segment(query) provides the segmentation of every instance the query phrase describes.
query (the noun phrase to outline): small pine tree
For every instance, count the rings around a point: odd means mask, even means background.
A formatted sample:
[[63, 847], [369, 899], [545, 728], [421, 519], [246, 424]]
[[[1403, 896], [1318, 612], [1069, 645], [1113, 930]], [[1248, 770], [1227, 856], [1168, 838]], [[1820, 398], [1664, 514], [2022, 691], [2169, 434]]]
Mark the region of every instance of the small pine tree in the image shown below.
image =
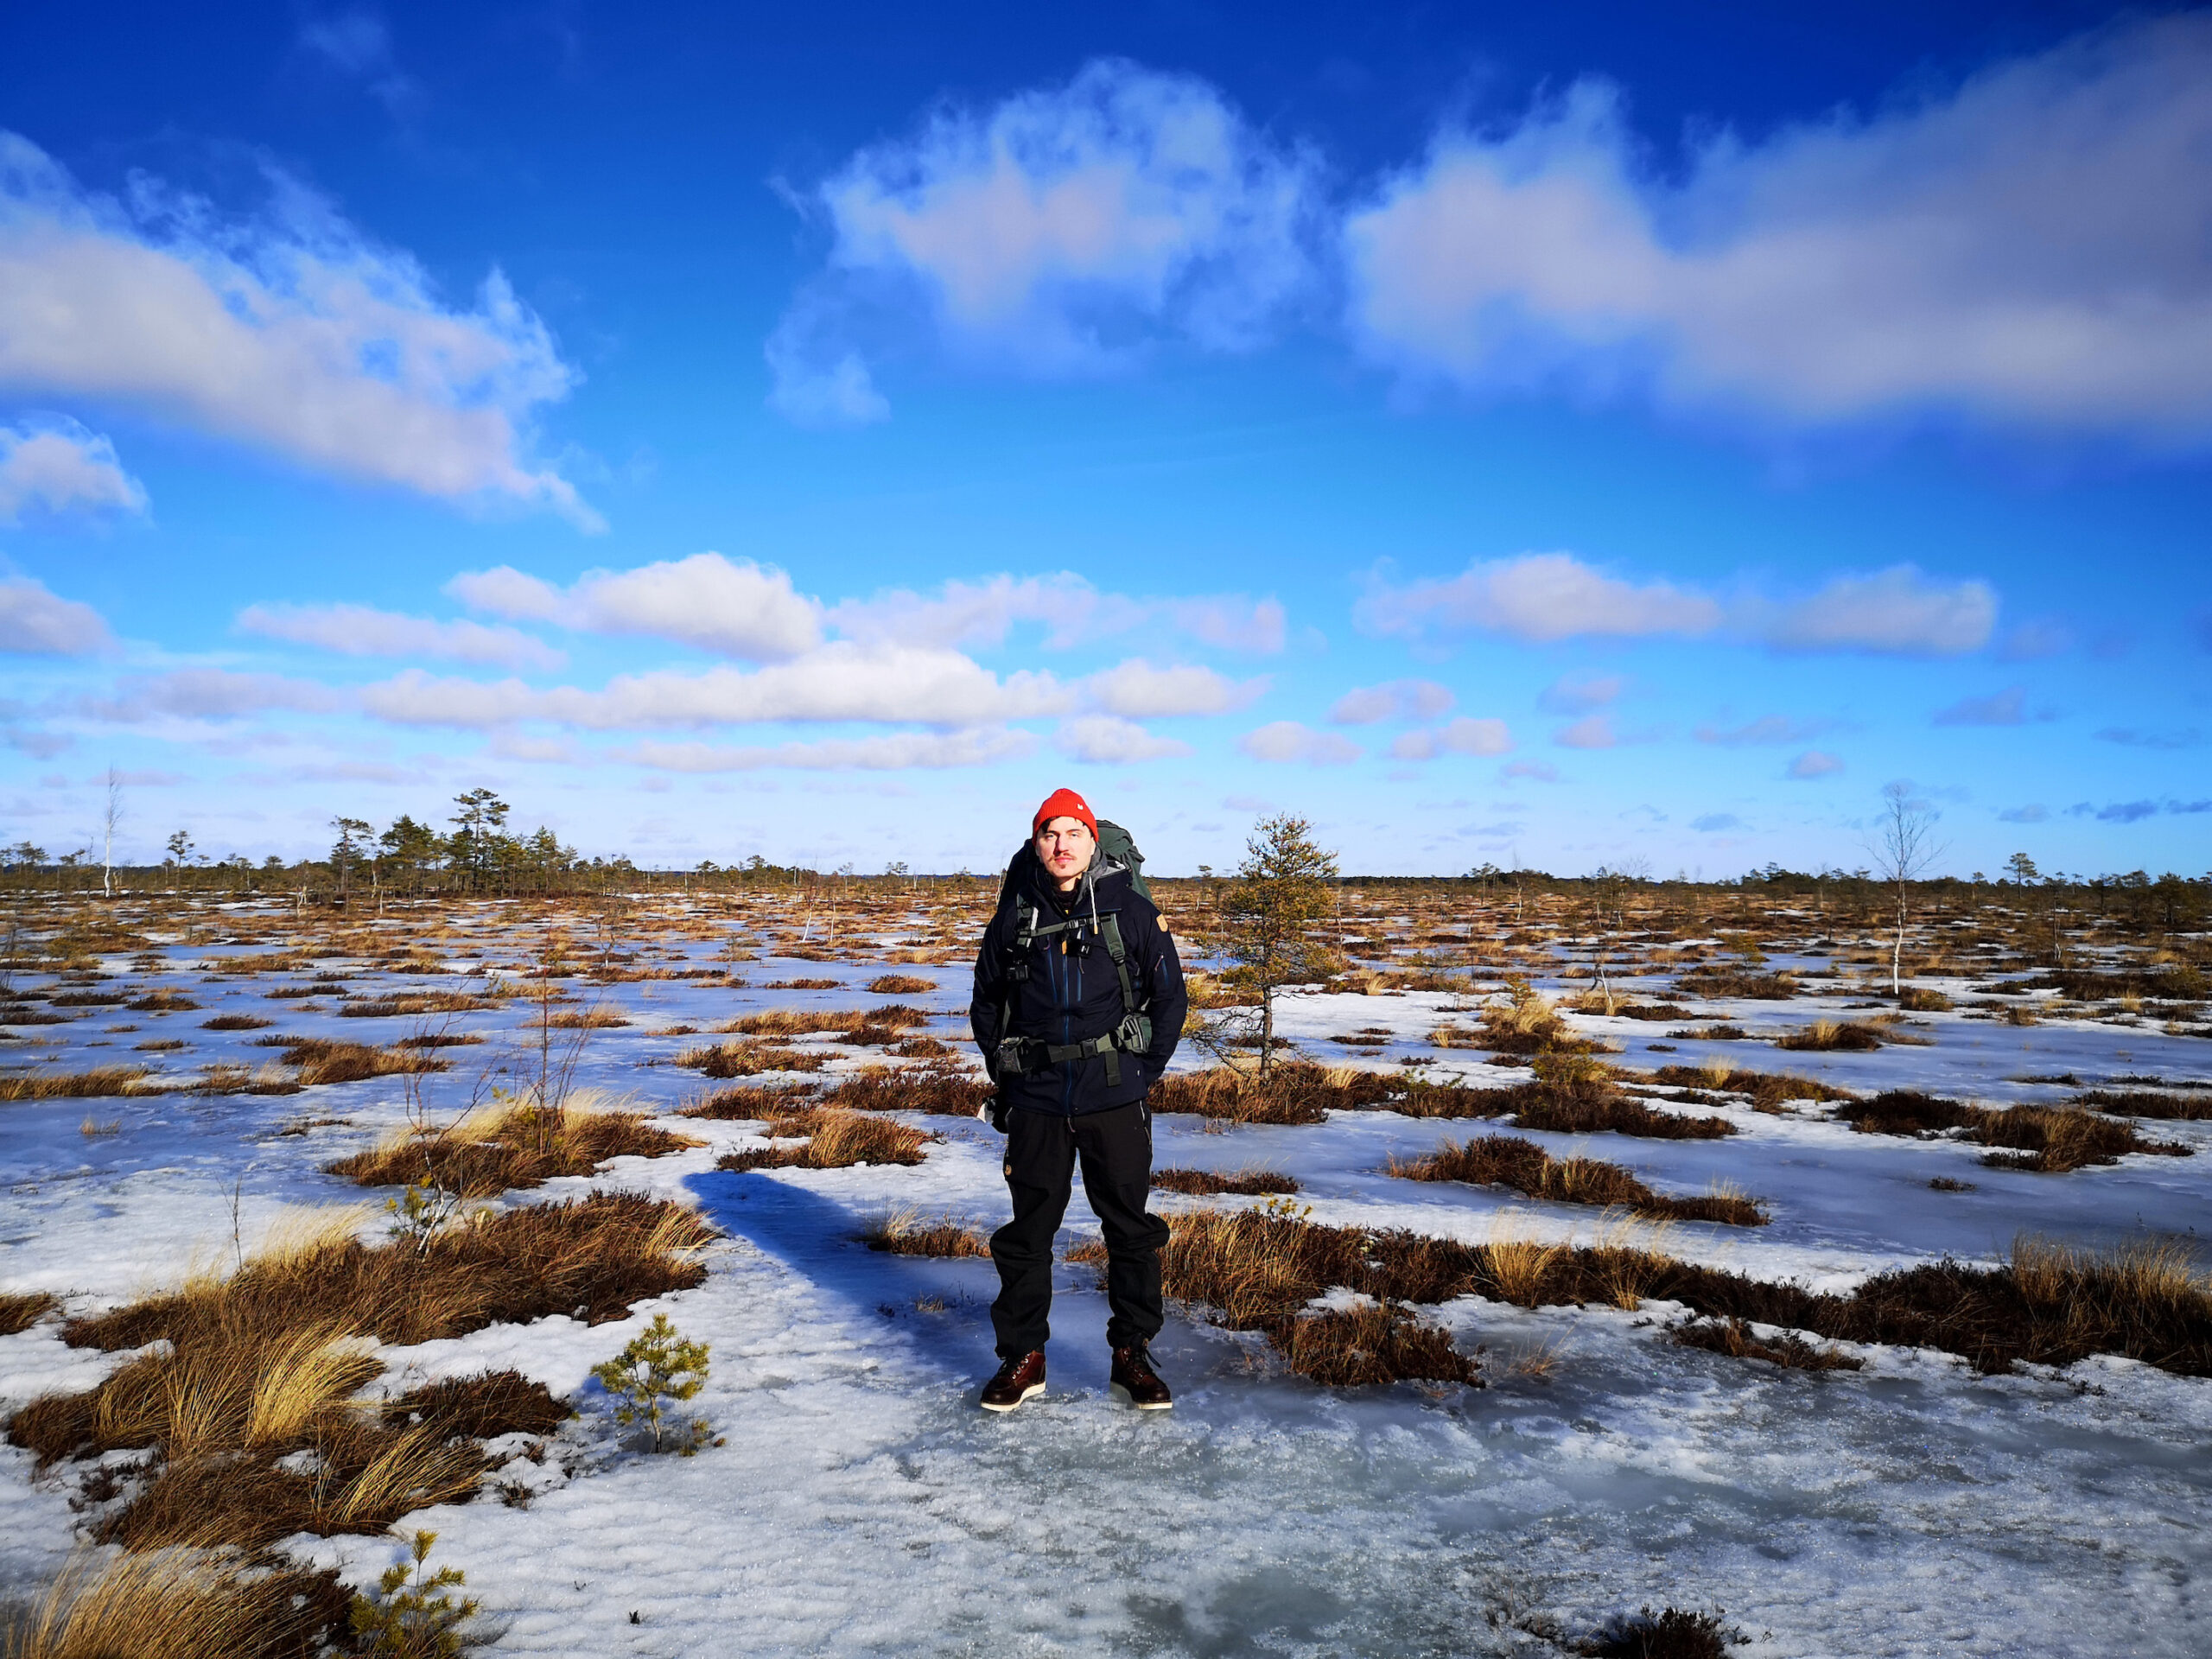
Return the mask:
[[479, 1604], [472, 1598], [455, 1602], [450, 1591], [465, 1584], [464, 1573], [448, 1565], [425, 1575], [425, 1560], [437, 1536], [434, 1532], [417, 1529], [412, 1535], [410, 1561], [393, 1565], [380, 1576], [378, 1599], [356, 1594], [349, 1618], [361, 1652], [373, 1659], [457, 1659], [467, 1644], [458, 1627], [478, 1611]]
[[[626, 1426], [642, 1421], [650, 1429], [655, 1452], [663, 1450], [668, 1404], [689, 1402], [699, 1393], [709, 1376], [709, 1345], [682, 1338], [664, 1314], [656, 1314], [650, 1328], [632, 1340], [615, 1358], [593, 1368], [592, 1374], [617, 1402], [616, 1418]], [[709, 1432], [705, 1423], [693, 1421], [677, 1446], [683, 1456], [693, 1455]]]
[[1314, 928], [1330, 912], [1338, 870], [1335, 855], [1313, 840], [1309, 822], [1285, 814], [1259, 822], [1232, 886], [1218, 905], [1227, 925], [1226, 954], [1238, 965], [1227, 976], [1230, 983], [1256, 989], [1260, 995], [1259, 1071], [1265, 1077], [1273, 1058], [1274, 994], [1281, 986], [1319, 979], [1343, 966], [1339, 954], [1311, 936]]

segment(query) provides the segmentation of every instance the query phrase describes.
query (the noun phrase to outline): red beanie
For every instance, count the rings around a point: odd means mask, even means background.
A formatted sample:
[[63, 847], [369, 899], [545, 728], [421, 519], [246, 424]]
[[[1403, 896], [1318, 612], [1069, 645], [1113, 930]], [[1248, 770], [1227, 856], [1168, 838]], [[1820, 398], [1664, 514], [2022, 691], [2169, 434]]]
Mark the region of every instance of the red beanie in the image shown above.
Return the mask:
[[1095, 840], [1097, 835], [1097, 825], [1095, 814], [1082, 797], [1070, 789], [1060, 788], [1048, 797], [1039, 808], [1033, 821], [1033, 839], [1053, 819], [1065, 817], [1076, 818], [1086, 825]]

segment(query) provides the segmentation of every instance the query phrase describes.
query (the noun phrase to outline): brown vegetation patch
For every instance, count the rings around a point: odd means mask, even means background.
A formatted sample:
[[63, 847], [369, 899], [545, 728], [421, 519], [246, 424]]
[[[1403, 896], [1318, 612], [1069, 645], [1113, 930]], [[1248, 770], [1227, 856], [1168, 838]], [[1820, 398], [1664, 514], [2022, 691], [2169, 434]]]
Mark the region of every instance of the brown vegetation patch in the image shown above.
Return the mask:
[[861, 1110], [904, 1110], [958, 1117], [974, 1117], [995, 1090], [987, 1078], [957, 1066], [928, 1065], [900, 1068], [872, 1066], [844, 1077], [822, 1098], [824, 1105]]
[[803, 1146], [752, 1148], [724, 1154], [715, 1166], [719, 1171], [739, 1172], [772, 1167], [836, 1168], [863, 1165], [918, 1165], [925, 1160], [924, 1146], [936, 1137], [893, 1120], [853, 1111], [811, 1109], [769, 1122], [766, 1132], [772, 1140], [807, 1136]]
[[121, 1065], [94, 1068], [79, 1073], [44, 1072], [0, 1077], [0, 1102], [68, 1098], [114, 1096], [141, 1091], [153, 1074], [143, 1066]]
[[1151, 1184], [1156, 1189], [1194, 1196], [1236, 1195], [1240, 1196], [1289, 1195], [1300, 1192], [1300, 1185], [1294, 1177], [1274, 1171], [1248, 1170], [1232, 1173], [1179, 1168], [1154, 1170]]
[[1326, 1387], [1373, 1386], [1403, 1380], [1426, 1380], [1483, 1386], [1477, 1364], [1455, 1349], [1446, 1331], [1421, 1323], [1409, 1309], [1382, 1304], [1294, 1316], [1269, 1325], [1266, 1332], [1288, 1367]]
[[936, 1017], [928, 1010], [909, 1005], [894, 1003], [864, 1010], [771, 1010], [741, 1017], [719, 1028], [724, 1032], [752, 1036], [785, 1037], [812, 1033], [836, 1033], [842, 1041], [868, 1044], [883, 1044], [896, 1041], [909, 1028], [925, 1024]]
[[2070, 1104], [2127, 1116], [2163, 1120], [2212, 1120], [2212, 1094], [2194, 1096], [2175, 1093], [2098, 1090], [2090, 1090], [2075, 1096]]
[[781, 1082], [724, 1090], [683, 1106], [678, 1115], [686, 1117], [721, 1121], [764, 1120], [772, 1116], [789, 1116], [796, 1109], [795, 1103], [815, 1096], [817, 1084], [801, 1082]]
[[1952, 1130], [1964, 1130], [1966, 1139], [1994, 1149], [1981, 1161], [1993, 1166], [2058, 1173], [2092, 1165], [2111, 1165], [2129, 1153], [2189, 1156], [2193, 1149], [2180, 1143], [2145, 1141], [2131, 1122], [2101, 1116], [2076, 1105], [2056, 1107], [2025, 1105], [1994, 1109], [1909, 1090], [1894, 1090], [1840, 1107], [1834, 1115], [1860, 1133], [1877, 1133], [1926, 1139]]
[[298, 1083], [306, 1085], [354, 1082], [387, 1076], [442, 1071], [450, 1069], [450, 1062], [425, 1052], [408, 1051], [403, 1046], [383, 1047], [335, 1039], [309, 1038], [285, 1040], [280, 1058], [283, 1064], [298, 1068]]
[[1818, 1052], [1871, 1052], [1883, 1046], [1884, 1034], [1874, 1026], [1859, 1022], [1844, 1022], [1820, 1020], [1800, 1030], [1788, 1033], [1777, 1039], [1777, 1046], [1785, 1050]]
[[126, 995], [118, 993], [87, 992], [72, 992], [53, 995], [47, 1000], [55, 1007], [106, 1007], [121, 1006], [129, 1000]]
[[798, 990], [836, 989], [841, 988], [842, 982], [829, 978], [797, 978], [769, 982], [764, 988], [774, 990]]
[[698, 1071], [709, 1078], [724, 1079], [753, 1076], [772, 1071], [812, 1072], [823, 1069], [832, 1057], [819, 1050], [802, 1050], [762, 1042], [709, 1045], [685, 1050], [675, 1057], [677, 1065]]
[[[545, 1028], [559, 1030], [592, 1030], [626, 1027], [632, 1022], [616, 1011], [601, 1007], [595, 1007], [585, 1010], [549, 1014], [543, 1021]], [[539, 1022], [531, 1021], [533, 1027]]]
[[549, 1436], [574, 1414], [567, 1404], [552, 1395], [543, 1384], [511, 1369], [439, 1381], [391, 1400], [382, 1408], [382, 1417], [389, 1427], [425, 1427], [442, 1440], [458, 1436], [486, 1441], [514, 1432]]
[[0, 1336], [13, 1335], [24, 1330], [60, 1306], [58, 1300], [47, 1292], [0, 1293]]
[[1909, 1012], [1941, 1012], [1948, 1010], [1953, 1006], [1950, 998], [1943, 993], [1927, 988], [1907, 986], [1902, 988], [1897, 999], [1899, 1009]]
[[1155, 1112], [1190, 1114], [1230, 1121], [1284, 1124], [1322, 1123], [1329, 1109], [1356, 1109], [1382, 1105], [1407, 1088], [1404, 1079], [1348, 1066], [1330, 1067], [1303, 1061], [1281, 1061], [1271, 1065], [1265, 1076], [1235, 1066], [1166, 1074], [1155, 1085], [1149, 1098]]
[[870, 1249], [887, 1253], [936, 1258], [990, 1258], [989, 1241], [986, 1236], [950, 1218], [923, 1219], [913, 1211], [901, 1210], [872, 1221], [859, 1236]]
[[1865, 1362], [1837, 1349], [1808, 1343], [1797, 1332], [1786, 1331], [1771, 1338], [1761, 1338], [1740, 1319], [1695, 1320], [1675, 1328], [1673, 1339], [1678, 1344], [1743, 1359], [1756, 1359], [1792, 1369], [1812, 1370], [1861, 1370]]
[[1755, 1109], [1771, 1111], [1789, 1099], [1808, 1099], [1822, 1102], [1847, 1102], [1858, 1098], [1852, 1091], [1811, 1078], [1789, 1074], [1773, 1074], [1738, 1068], [1725, 1061], [1711, 1061], [1700, 1066], [1664, 1065], [1651, 1075], [1655, 1082], [1676, 1087], [1749, 1095]]
[[350, 1648], [349, 1611], [354, 1597], [332, 1568], [320, 1571], [189, 1555], [121, 1556], [93, 1567], [87, 1561], [64, 1572], [41, 1599], [0, 1634], [8, 1659], [123, 1659], [126, 1656], [160, 1656], [162, 1659], [314, 1659]]
[[265, 1029], [275, 1023], [271, 1020], [254, 1015], [238, 1014], [224, 1014], [216, 1016], [200, 1023], [201, 1028], [213, 1031], [236, 1031]]
[[338, 1011], [343, 1018], [376, 1018], [470, 1012], [499, 1007], [498, 1002], [468, 994], [448, 992], [401, 994], [380, 998], [349, 1001]]
[[2051, 988], [2079, 1001], [2113, 1000], [2126, 996], [2172, 1001], [2198, 1001], [2212, 995], [2212, 985], [2203, 970], [2188, 963], [2167, 967], [2110, 970], [2063, 969], [2047, 972], [2019, 983], [2019, 988]]
[[469, 1198], [491, 1197], [510, 1190], [535, 1187], [555, 1177], [586, 1175], [620, 1156], [657, 1157], [705, 1144], [654, 1127], [640, 1114], [616, 1111], [547, 1111], [527, 1105], [429, 1134], [405, 1133], [378, 1147], [327, 1165], [327, 1172], [365, 1186], [404, 1185], [427, 1179], [442, 1192]]
[[1910, 1089], [1885, 1091], [1870, 1098], [1843, 1103], [1834, 1115], [1858, 1132], [1929, 1138], [1943, 1131], [1968, 1125], [1975, 1121], [1980, 1109]]
[[1654, 1192], [1630, 1170], [1604, 1160], [1577, 1157], [1557, 1160], [1535, 1143], [1516, 1136], [1491, 1135], [1462, 1145], [1446, 1141], [1429, 1154], [1406, 1163], [1393, 1158], [1387, 1167], [1391, 1175], [1414, 1180], [1503, 1185], [1538, 1198], [1575, 1205], [1624, 1207], [1640, 1216], [1751, 1226], [1765, 1225], [1769, 1218], [1752, 1201], [1734, 1194], [1715, 1193], [1696, 1198], [1669, 1198]]
[[1578, 1644], [1574, 1650], [1590, 1659], [1726, 1659], [1727, 1647], [1746, 1643], [1750, 1637], [1725, 1623], [1725, 1613], [1687, 1611], [1668, 1606], [1656, 1615], [1647, 1605], [1636, 1616], [1618, 1619], [1605, 1630]]
[[932, 980], [914, 975], [887, 974], [877, 977], [868, 983], [866, 990], [877, 995], [910, 995], [931, 993], [938, 989], [937, 982]]
[[1763, 974], [1739, 968], [1717, 965], [1700, 965], [1678, 976], [1674, 988], [1678, 993], [1708, 1000], [1733, 999], [1763, 1001], [1788, 1000], [1796, 995], [1800, 988], [1796, 981], [1784, 973]]
[[923, 1036], [906, 1039], [889, 1046], [886, 1052], [894, 1057], [921, 1059], [936, 1059], [950, 1058], [957, 1051], [951, 1046], [930, 1037]]

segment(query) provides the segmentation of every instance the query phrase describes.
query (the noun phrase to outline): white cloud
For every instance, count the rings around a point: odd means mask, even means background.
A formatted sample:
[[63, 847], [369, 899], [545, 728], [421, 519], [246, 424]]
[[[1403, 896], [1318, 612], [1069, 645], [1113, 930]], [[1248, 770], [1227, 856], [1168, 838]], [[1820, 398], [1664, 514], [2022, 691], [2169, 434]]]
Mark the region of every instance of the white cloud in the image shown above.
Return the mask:
[[1746, 591], [1724, 600], [1671, 582], [1634, 582], [1603, 573], [1570, 553], [1548, 553], [1472, 563], [1460, 576], [1394, 586], [1377, 580], [1355, 608], [1355, 621], [1370, 633], [1413, 638], [1487, 632], [1537, 645], [1588, 636], [1721, 638], [1791, 652], [1855, 651], [1898, 656], [1953, 655], [1980, 649], [1994, 628], [1998, 601], [1993, 588], [1978, 579], [1946, 583], [1908, 565], [1832, 577], [1809, 596], [1781, 599]]
[[1508, 752], [1514, 747], [1507, 723], [1500, 719], [1462, 716], [1433, 730], [1421, 730], [1402, 734], [1391, 743], [1389, 752], [1393, 758], [1413, 760], [1432, 759], [1447, 753], [1477, 756], [1491, 756]]
[[1371, 353], [1408, 371], [1490, 390], [1565, 384], [1588, 392], [1646, 382], [1663, 403], [1751, 407], [1808, 423], [1906, 410], [1947, 410], [2024, 424], [2199, 438], [2212, 426], [2212, 249], [2201, 232], [2212, 210], [2212, 20], [2197, 14], [2125, 22], [1982, 71], [1950, 92], [1900, 100], [1869, 118], [1842, 112], [1752, 142], [1720, 131], [1669, 178], [1643, 168], [1613, 92], [1586, 81], [1504, 131], [1445, 133], [1421, 164], [1393, 180], [1344, 226], [1354, 330]]
[[1453, 694], [1443, 685], [1430, 680], [1407, 679], [1349, 690], [1332, 707], [1328, 718], [1338, 724], [1370, 724], [1393, 718], [1408, 721], [1431, 720], [1448, 710], [1454, 702]]
[[588, 729], [612, 730], [781, 721], [862, 721], [958, 727], [1065, 713], [1071, 698], [1050, 676], [1019, 672], [1001, 681], [965, 656], [944, 652], [833, 642], [794, 662], [747, 671], [721, 666], [695, 673], [660, 671], [617, 677], [598, 690], [572, 685], [539, 689], [513, 679], [493, 683], [435, 677], [415, 669], [361, 690], [362, 704], [372, 715], [399, 724], [487, 728], [522, 721], [543, 721]]
[[539, 407], [564, 395], [575, 379], [543, 325], [494, 271], [467, 312], [448, 308], [410, 257], [373, 245], [299, 187], [279, 180], [277, 206], [260, 221], [221, 223], [211, 206], [138, 180], [126, 204], [85, 193], [52, 158], [21, 137], [0, 132], [0, 384], [103, 405], [124, 405], [320, 470], [442, 498], [550, 505], [588, 528], [599, 522], [563, 476], [524, 460], [525, 429]]
[[0, 524], [14, 524], [27, 507], [57, 515], [75, 510], [95, 512], [105, 509], [143, 514], [148, 505], [143, 486], [123, 470], [111, 440], [67, 420], [29, 423], [18, 428], [0, 427]]
[[1619, 740], [1613, 730], [1610, 716], [1601, 713], [1592, 715], [1554, 733], [1553, 741], [1561, 747], [1582, 749], [1603, 749], [1616, 747]]
[[1839, 575], [1808, 599], [1776, 607], [1747, 606], [1740, 624], [1777, 649], [1808, 652], [1855, 650], [1880, 654], [1916, 657], [1953, 655], [1977, 650], [1987, 643], [1995, 625], [1998, 599], [1988, 583], [1974, 580], [1947, 584], [1929, 580], [1911, 565], [1898, 565], [1866, 576]]
[[1539, 694], [1537, 706], [1547, 712], [1567, 715], [1584, 715], [1602, 708], [1618, 700], [1627, 683], [1624, 677], [1617, 675], [1569, 674], [1562, 677]]
[[1277, 652], [1283, 647], [1287, 620], [1281, 603], [1235, 594], [1173, 598], [1139, 598], [1099, 591], [1086, 579], [1070, 571], [1017, 579], [1005, 573], [979, 582], [949, 581], [931, 597], [901, 589], [841, 602], [824, 613], [828, 624], [849, 637], [949, 645], [1001, 645], [1016, 623], [1041, 623], [1047, 648], [1066, 649], [1147, 627], [1172, 627], [1216, 648], [1258, 652]]
[[1523, 779], [1541, 782], [1557, 782], [1560, 775], [1556, 768], [1548, 763], [1534, 760], [1519, 760], [1509, 763], [1501, 768], [1499, 775], [1501, 781]]
[[86, 656], [110, 647], [114, 642], [105, 622], [92, 607], [56, 596], [34, 578], [0, 579], [0, 652], [35, 655]]
[[1275, 763], [1303, 762], [1316, 766], [1347, 764], [1361, 758], [1362, 749], [1340, 734], [1313, 730], [1294, 721], [1273, 721], [1246, 734], [1239, 742], [1239, 749], [1252, 759]]
[[1694, 735], [1699, 742], [1730, 747], [1762, 744], [1784, 744], [1805, 741], [1831, 728], [1834, 722], [1824, 720], [1799, 721], [1779, 715], [1761, 716], [1733, 728], [1721, 728], [1710, 724], [1698, 726]]
[[1190, 665], [1158, 667], [1142, 659], [1131, 659], [1091, 677], [1084, 683], [1088, 697], [1096, 707], [1109, 714], [1136, 719], [1181, 715], [1220, 714], [1247, 706], [1266, 690], [1264, 679], [1238, 683], [1210, 669]]
[[842, 325], [848, 314], [873, 308], [895, 315], [918, 302], [939, 338], [958, 353], [1036, 372], [1096, 372], [1149, 340], [1177, 335], [1216, 350], [1249, 346], [1312, 278], [1303, 232], [1316, 195], [1317, 166], [1310, 157], [1274, 146], [1202, 81], [1109, 60], [1087, 65], [1069, 85], [1017, 94], [987, 111], [941, 108], [914, 137], [862, 149], [808, 199], [833, 233], [829, 273], [798, 300], [768, 346], [778, 407], [838, 414], [853, 398], [836, 389], [842, 380], [860, 390], [858, 412], [874, 418], [880, 407]]
[[275, 710], [322, 714], [340, 707], [340, 694], [312, 682], [271, 674], [239, 672], [217, 669], [188, 669], [122, 681], [112, 697], [81, 699], [77, 711], [91, 718], [118, 724], [139, 724], [163, 718], [226, 720]]
[[565, 660], [562, 653], [518, 630], [466, 621], [442, 621], [350, 604], [299, 606], [277, 603], [250, 606], [239, 613], [234, 626], [245, 632], [351, 656], [424, 657], [517, 668], [556, 669]]
[[1787, 768], [1786, 776], [1794, 780], [1810, 780], [1836, 774], [1844, 770], [1844, 762], [1831, 753], [1816, 750], [1808, 750], [1796, 757]]
[[[2031, 718], [2024, 704], [2024, 687], [2014, 686], [1985, 696], [1964, 698], [1934, 714], [1932, 723], [1940, 726], [2018, 726]], [[2038, 717], [2050, 718], [2047, 714]]]
[[748, 661], [775, 662], [798, 658], [819, 641], [821, 607], [816, 601], [795, 593], [789, 575], [780, 569], [709, 552], [624, 570], [589, 572], [566, 590], [506, 566], [455, 576], [445, 590], [473, 608], [513, 620], [549, 621], [575, 631], [656, 637]]
[[1538, 644], [1590, 634], [1633, 637], [1705, 634], [1719, 626], [1724, 613], [1716, 601], [1662, 582], [1638, 585], [1605, 575], [1568, 553], [1550, 553], [1471, 563], [1462, 575], [1442, 581], [1418, 582], [1399, 588], [1378, 584], [1356, 607], [1356, 619], [1370, 632], [1388, 635], [1488, 632]]
[[1287, 618], [1283, 607], [1274, 600], [1250, 601], [1242, 595], [1217, 595], [1189, 599], [1154, 601], [1176, 626], [1198, 641], [1220, 649], [1265, 654], [1282, 652], [1286, 644]]
[[985, 730], [934, 734], [909, 733], [751, 747], [715, 747], [702, 743], [644, 742], [611, 754], [611, 759], [658, 770], [696, 773], [777, 769], [878, 771], [951, 768], [983, 766], [1029, 754], [1036, 740], [1025, 731]]
[[762, 350], [771, 373], [771, 390], [766, 401], [770, 408], [796, 425], [813, 429], [852, 428], [876, 423], [889, 418], [890, 404], [875, 385], [868, 365], [857, 353], [847, 349], [830, 361], [822, 362], [807, 351], [804, 336], [788, 320], [766, 341]]
[[1156, 735], [1137, 723], [1112, 715], [1084, 715], [1062, 722], [1055, 740], [1061, 751], [1075, 760], [1095, 764], [1130, 764], [1150, 760], [1185, 756], [1194, 752], [1188, 743]]

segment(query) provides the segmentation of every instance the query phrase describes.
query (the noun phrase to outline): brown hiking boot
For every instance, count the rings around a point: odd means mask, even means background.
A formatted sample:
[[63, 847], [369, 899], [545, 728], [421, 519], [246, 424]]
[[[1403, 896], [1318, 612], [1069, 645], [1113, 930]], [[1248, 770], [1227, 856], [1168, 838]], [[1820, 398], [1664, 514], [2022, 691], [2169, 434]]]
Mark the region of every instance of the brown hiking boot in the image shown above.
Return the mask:
[[999, 1413], [1009, 1412], [1046, 1389], [1046, 1354], [1041, 1351], [1033, 1351], [1017, 1358], [1005, 1361], [983, 1389], [979, 1402], [983, 1409]]
[[1141, 1344], [1114, 1349], [1110, 1373], [1110, 1392], [1118, 1399], [1140, 1410], [1165, 1410], [1172, 1408], [1172, 1394], [1153, 1368], [1146, 1348]]

